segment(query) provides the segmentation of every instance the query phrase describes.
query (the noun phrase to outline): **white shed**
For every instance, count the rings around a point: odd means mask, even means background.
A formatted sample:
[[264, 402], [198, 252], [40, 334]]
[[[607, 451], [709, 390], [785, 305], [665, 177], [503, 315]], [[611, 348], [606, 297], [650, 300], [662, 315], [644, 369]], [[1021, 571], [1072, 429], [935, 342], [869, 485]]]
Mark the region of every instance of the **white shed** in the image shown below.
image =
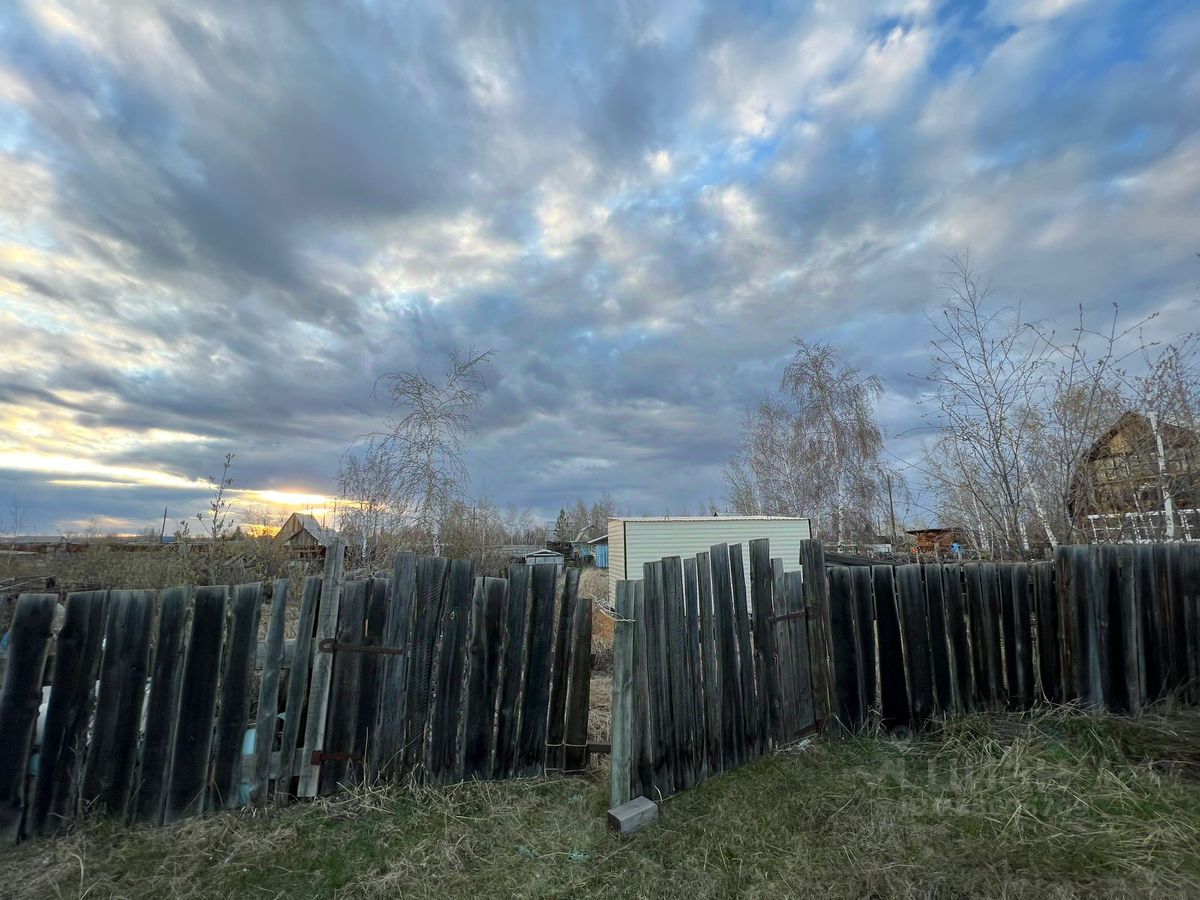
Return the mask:
[[548, 549], [541, 549], [526, 554], [524, 558], [526, 565], [553, 565], [560, 569], [564, 566], [565, 558], [562, 553]]
[[741, 545], [746, 567], [747, 593], [749, 589], [748, 543], [752, 539], [769, 538], [771, 558], [782, 558], [785, 571], [799, 571], [800, 542], [812, 537], [810, 518], [763, 516], [713, 516], [708, 517], [664, 517], [610, 518], [608, 524], [610, 597], [615, 603], [616, 583], [621, 580], [636, 580], [642, 577], [644, 563], [671, 556], [689, 557], [720, 543]]

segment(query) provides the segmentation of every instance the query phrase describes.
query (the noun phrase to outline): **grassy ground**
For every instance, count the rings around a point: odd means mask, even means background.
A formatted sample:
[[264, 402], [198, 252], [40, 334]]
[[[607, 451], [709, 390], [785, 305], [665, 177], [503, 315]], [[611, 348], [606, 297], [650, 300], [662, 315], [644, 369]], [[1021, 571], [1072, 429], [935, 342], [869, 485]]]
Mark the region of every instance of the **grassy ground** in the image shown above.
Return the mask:
[[163, 829], [129, 830], [95, 822], [60, 840], [32, 842], [0, 854], [0, 894], [15, 897], [644, 897], [665, 898], [834, 896], [954, 897], [979, 894], [1030, 897], [1200, 895], [1200, 721], [1175, 717], [1129, 722], [1041, 712], [1028, 718], [964, 718], [910, 745], [867, 734], [846, 740], [818, 740], [705, 784], [668, 802], [659, 826], [627, 840], [605, 830], [606, 772], [600, 766], [587, 778], [468, 785], [439, 790], [368, 792], [278, 812], [220, 814]]

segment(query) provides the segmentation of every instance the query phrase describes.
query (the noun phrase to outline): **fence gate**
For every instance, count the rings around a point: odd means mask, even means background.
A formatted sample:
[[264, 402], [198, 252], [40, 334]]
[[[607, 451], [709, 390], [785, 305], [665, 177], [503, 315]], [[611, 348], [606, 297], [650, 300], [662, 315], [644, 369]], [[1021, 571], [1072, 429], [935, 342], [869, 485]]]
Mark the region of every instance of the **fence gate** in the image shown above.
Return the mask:
[[791, 742], [813, 730], [822, 716], [821, 690], [814, 691], [811, 646], [825, 647], [821, 614], [827, 599], [820, 546], [801, 562], [812, 586], [806, 598], [804, 572], [784, 572], [782, 559], [771, 560], [768, 540], [749, 542], [749, 598], [747, 594], [746, 564], [741, 545], [718, 544], [693, 558], [668, 557], [645, 565], [642, 580], [618, 582], [613, 700], [611, 805], [615, 808], [640, 795], [656, 801], [758, 758], [765, 750]]

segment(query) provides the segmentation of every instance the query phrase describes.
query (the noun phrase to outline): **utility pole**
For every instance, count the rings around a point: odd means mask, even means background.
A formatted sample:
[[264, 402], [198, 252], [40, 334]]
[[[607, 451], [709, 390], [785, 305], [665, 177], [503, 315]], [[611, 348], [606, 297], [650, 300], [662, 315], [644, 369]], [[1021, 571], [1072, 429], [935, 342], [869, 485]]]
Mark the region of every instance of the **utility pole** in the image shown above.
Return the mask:
[[884, 474], [888, 492], [889, 511], [891, 527], [891, 537], [893, 544], [896, 536], [896, 524], [892, 483], [892, 477], [890, 471], [882, 470]]
[[160, 532], [160, 545], [165, 538], [165, 530], [168, 511], [168, 507], [164, 506], [163, 520], [162, 525]]

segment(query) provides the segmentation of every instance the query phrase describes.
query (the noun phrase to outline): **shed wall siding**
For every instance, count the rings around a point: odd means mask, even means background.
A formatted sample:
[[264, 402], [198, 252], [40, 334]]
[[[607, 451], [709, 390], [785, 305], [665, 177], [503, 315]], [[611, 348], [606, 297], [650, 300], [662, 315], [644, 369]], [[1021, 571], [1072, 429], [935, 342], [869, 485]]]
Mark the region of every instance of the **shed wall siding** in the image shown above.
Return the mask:
[[[770, 539], [770, 557], [782, 559], [785, 571], [799, 571], [800, 542], [811, 537], [811, 525], [808, 519], [769, 519], [747, 520], [725, 517], [711, 519], [662, 521], [610, 520], [610, 559], [609, 574], [610, 598], [615, 602], [616, 582], [625, 578], [641, 579], [643, 564], [669, 556], [692, 557], [718, 543], [740, 544], [746, 563], [747, 593], [749, 589], [748, 543], [752, 539], [765, 538]], [[623, 538], [618, 542], [618, 536], [623, 530]]]

